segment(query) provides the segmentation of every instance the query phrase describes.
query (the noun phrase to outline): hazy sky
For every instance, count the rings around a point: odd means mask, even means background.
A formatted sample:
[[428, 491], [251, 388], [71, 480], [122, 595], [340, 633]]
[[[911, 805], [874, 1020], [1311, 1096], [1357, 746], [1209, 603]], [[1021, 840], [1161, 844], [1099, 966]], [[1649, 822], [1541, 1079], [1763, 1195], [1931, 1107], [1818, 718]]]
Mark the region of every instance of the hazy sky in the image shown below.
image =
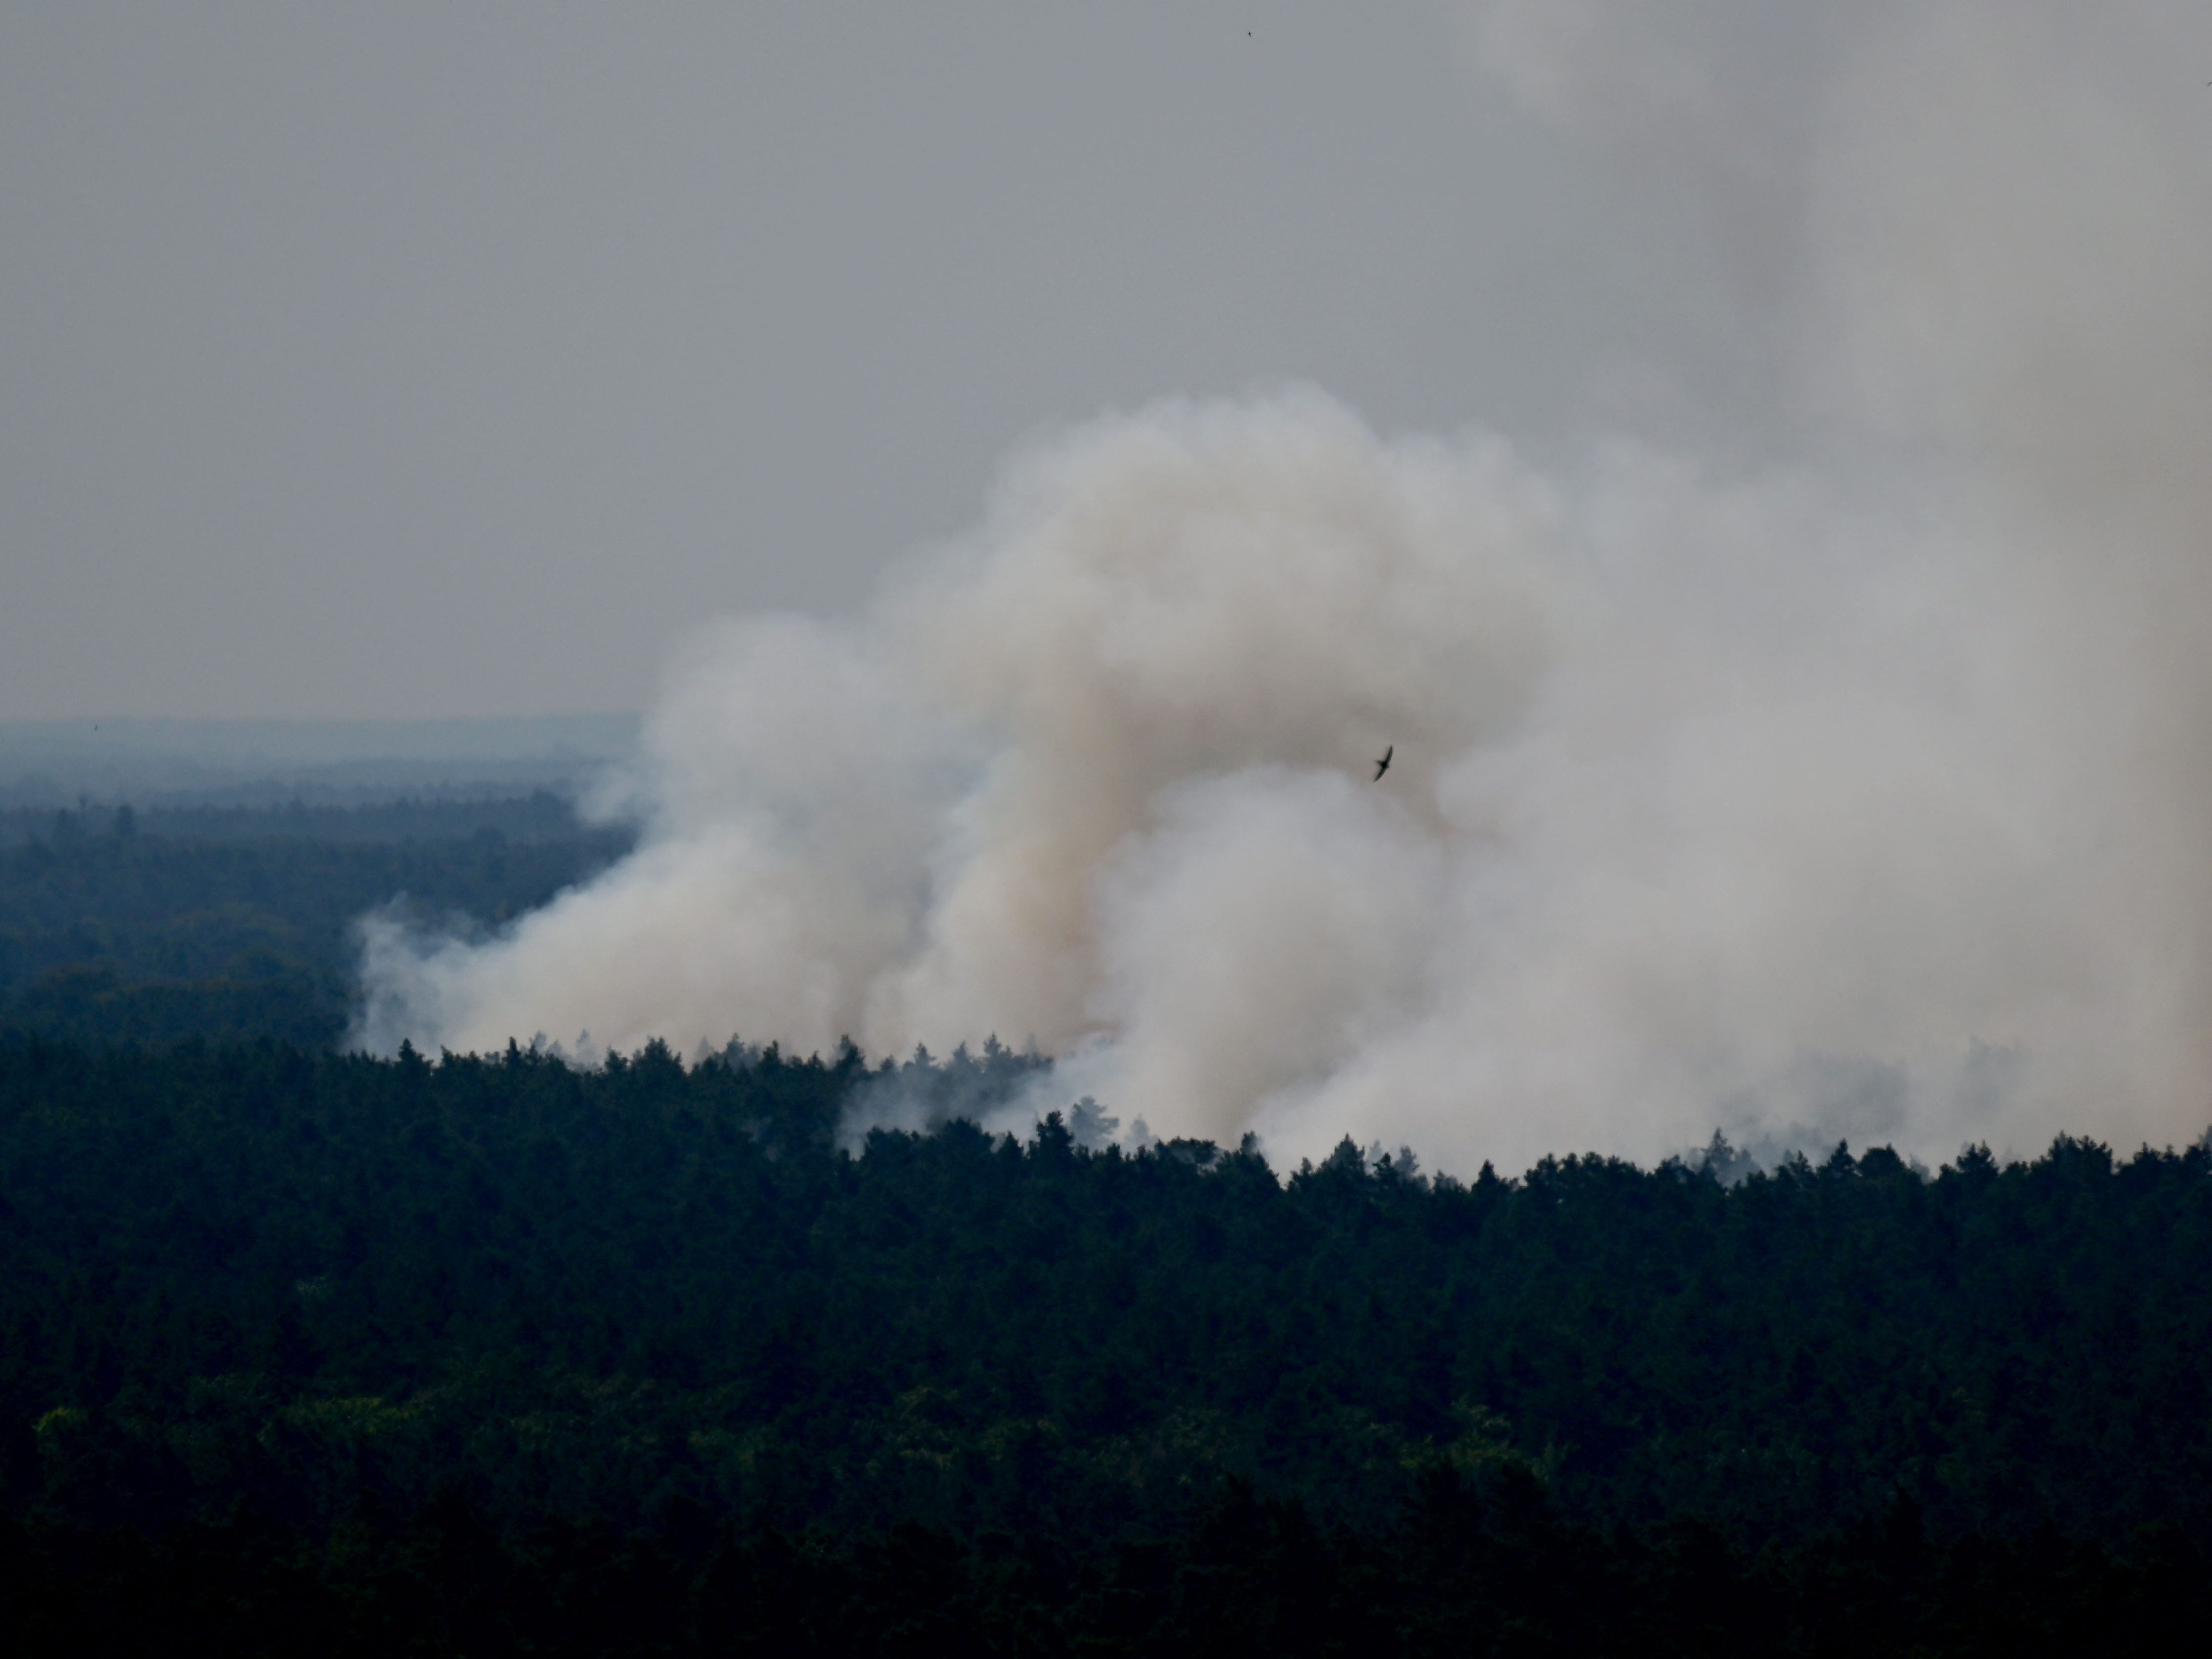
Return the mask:
[[[1597, 425], [1677, 428], [1759, 392], [1758, 266], [1729, 247], [1729, 201], [1683, 195], [1523, 112], [1547, 86], [1486, 76], [1466, 9], [1436, 3], [764, 5], [434, 6], [12, 4], [0, 17], [0, 720], [118, 714], [392, 718], [643, 707], [686, 625], [726, 611], [848, 606], [889, 557], [970, 524], [1008, 448], [1042, 432], [1169, 393], [1219, 394], [1310, 380], [1389, 428], [1494, 425], [1540, 453]], [[1745, 85], [1780, 88], [1810, 7], [1726, 6]]]

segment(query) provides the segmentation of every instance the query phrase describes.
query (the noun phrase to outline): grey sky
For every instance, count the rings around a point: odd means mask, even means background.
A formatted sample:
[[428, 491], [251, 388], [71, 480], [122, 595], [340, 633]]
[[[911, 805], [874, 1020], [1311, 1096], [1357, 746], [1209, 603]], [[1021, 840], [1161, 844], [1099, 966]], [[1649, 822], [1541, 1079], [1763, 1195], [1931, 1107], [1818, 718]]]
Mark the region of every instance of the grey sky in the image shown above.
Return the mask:
[[1158, 397], [1311, 379], [1388, 428], [1492, 424], [1541, 449], [1600, 421], [1671, 424], [1768, 361], [1724, 276], [1712, 204], [1682, 200], [1526, 117], [1477, 67], [1467, 19], [1450, 5], [1115, 4], [7, 7], [0, 25], [0, 720], [114, 715], [422, 717], [641, 707], [683, 628], [720, 611], [848, 605], [887, 557], [972, 521], [1000, 456], [1029, 434]]

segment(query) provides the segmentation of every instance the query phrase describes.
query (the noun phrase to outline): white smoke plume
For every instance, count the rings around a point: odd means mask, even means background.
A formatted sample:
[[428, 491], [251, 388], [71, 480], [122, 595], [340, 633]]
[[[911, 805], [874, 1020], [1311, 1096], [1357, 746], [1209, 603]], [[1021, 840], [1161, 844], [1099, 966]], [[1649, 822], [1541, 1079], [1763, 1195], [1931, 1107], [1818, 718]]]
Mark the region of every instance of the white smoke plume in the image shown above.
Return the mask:
[[[1018, 456], [972, 537], [908, 561], [852, 620], [745, 617], [702, 632], [673, 668], [632, 796], [648, 828], [635, 856], [485, 944], [368, 927], [361, 1042], [477, 1048], [584, 1027], [617, 1048], [745, 1036], [825, 1052], [846, 1034], [878, 1054], [1002, 1037], [1061, 1056], [1052, 1083], [1164, 1135], [1261, 1136], [1279, 1155], [1381, 1139], [1452, 1170], [1584, 1147], [1651, 1158], [1725, 1129], [1740, 1138], [1881, 1140], [1936, 1157], [1972, 1138], [2023, 1151], [2060, 1129], [2164, 1141], [2195, 1133], [2212, 1109], [2212, 25], [2178, 4], [1925, 3], [1857, 8], [1498, 0], [1473, 15], [1480, 61], [1532, 109], [1666, 184], [1741, 252], [1747, 322], [1776, 341], [1774, 420], [1796, 458], [1749, 471], [1644, 441], [1597, 441], [1570, 473], [1543, 477], [1497, 436], [1383, 437], [1317, 391], [1151, 407]], [[1742, 50], [1753, 15], [1783, 16], [1784, 46]]]

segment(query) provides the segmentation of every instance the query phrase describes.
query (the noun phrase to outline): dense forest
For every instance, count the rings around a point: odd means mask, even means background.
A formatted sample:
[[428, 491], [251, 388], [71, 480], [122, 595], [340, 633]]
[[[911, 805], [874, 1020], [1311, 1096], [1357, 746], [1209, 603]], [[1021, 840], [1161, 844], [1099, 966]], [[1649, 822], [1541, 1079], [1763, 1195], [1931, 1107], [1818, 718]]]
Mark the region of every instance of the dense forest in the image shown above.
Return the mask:
[[[2149, 1651], [2178, 1641], [2212, 1537], [2212, 1155], [2059, 1143], [2009, 1166], [1972, 1147], [1932, 1176], [1880, 1148], [1756, 1170], [1723, 1144], [1652, 1170], [1587, 1156], [1462, 1181], [1346, 1144], [1319, 1167], [1271, 1169], [1257, 1144], [1113, 1146], [1102, 1108], [1054, 1097], [1044, 1062], [999, 1047], [895, 1064], [731, 1046], [690, 1067], [657, 1048], [587, 1069], [550, 1052], [379, 1061], [336, 1052], [350, 1011], [356, 917], [378, 906], [460, 930], [495, 927], [622, 855], [628, 832], [581, 828], [562, 799], [529, 798], [0, 812], [0, 1612], [20, 1649], [603, 1654], [765, 1650], [1195, 1653]], [[975, 1127], [1015, 1101], [1061, 1107], [1021, 1141]], [[891, 1095], [927, 1133], [860, 1133]]]
[[354, 993], [355, 922], [364, 912], [389, 904], [439, 925], [491, 927], [535, 907], [626, 851], [630, 832], [580, 827], [568, 801], [544, 792], [506, 801], [386, 801], [352, 806], [246, 808], [190, 803], [140, 811], [127, 805], [0, 814], [0, 1024], [94, 1042], [270, 1036], [317, 1047], [334, 1045], [346, 1027]]
[[[1879, 1148], [1723, 1181], [1727, 1151], [1650, 1170], [1583, 1156], [1462, 1182], [1344, 1146], [1322, 1165], [1273, 1170], [1255, 1146], [1099, 1145], [1094, 1109], [1016, 1141], [946, 1115], [1036, 1083], [1037, 1062], [998, 1048], [893, 1067], [744, 1047], [688, 1069], [658, 1048], [586, 1071], [541, 1054], [378, 1061], [272, 1042], [95, 1047], [22, 1034], [0, 1039], [0, 1587], [25, 1639], [159, 1647], [180, 1630], [231, 1651], [654, 1652], [761, 1650], [1059, 1652], [1939, 1652], [2162, 1650], [2196, 1615], [2212, 1508], [2212, 1155], [2060, 1142], [2021, 1164], [1971, 1148], [1930, 1176]], [[938, 1103], [930, 1133], [840, 1133], [860, 1085]]]

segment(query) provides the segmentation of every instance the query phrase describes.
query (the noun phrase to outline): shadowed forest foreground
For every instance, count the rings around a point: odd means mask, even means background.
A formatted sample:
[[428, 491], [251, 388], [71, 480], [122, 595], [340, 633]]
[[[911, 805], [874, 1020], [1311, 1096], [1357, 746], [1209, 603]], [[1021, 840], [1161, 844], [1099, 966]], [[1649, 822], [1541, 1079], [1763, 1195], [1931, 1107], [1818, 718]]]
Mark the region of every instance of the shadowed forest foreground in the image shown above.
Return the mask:
[[[96, 1630], [152, 1651], [181, 1632], [230, 1650], [663, 1652], [815, 1644], [842, 1650], [1411, 1652], [2148, 1650], [2197, 1582], [2212, 1528], [2212, 1157], [2059, 1141], [2035, 1162], [2002, 1166], [1977, 1148], [1927, 1179], [1879, 1148], [1724, 1184], [1705, 1169], [1577, 1157], [1462, 1183], [1352, 1149], [1280, 1178], [1249, 1147], [1087, 1151], [1054, 1118], [1024, 1146], [962, 1123], [837, 1150], [838, 1112], [869, 1067], [742, 1050], [688, 1071], [657, 1048], [587, 1073], [542, 1055], [382, 1062], [276, 1045], [95, 1050], [0, 1037], [0, 1587], [12, 1626], [52, 1644]], [[966, 1101], [1015, 1086], [1026, 1063], [999, 1049], [893, 1079]]]

